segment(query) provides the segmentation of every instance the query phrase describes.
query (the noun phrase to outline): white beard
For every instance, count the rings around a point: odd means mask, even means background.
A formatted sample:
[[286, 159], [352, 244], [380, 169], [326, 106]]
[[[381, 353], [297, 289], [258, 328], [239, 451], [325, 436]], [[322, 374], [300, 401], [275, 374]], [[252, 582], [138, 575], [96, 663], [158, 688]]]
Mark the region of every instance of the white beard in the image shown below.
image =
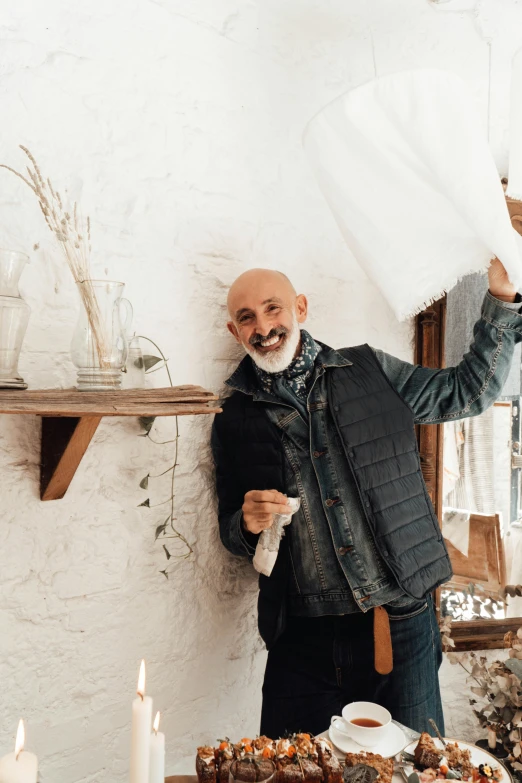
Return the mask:
[[291, 330], [286, 334], [281, 347], [276, 350], [263, 354], [259, 353], [252, 345], [244, 345], [245, 349], [257, 366], [264, 371], [268, 373], [278, 373], [284, 371], [292, 362], [296, 354], [301, 337], [300, 328], [294, 312]]

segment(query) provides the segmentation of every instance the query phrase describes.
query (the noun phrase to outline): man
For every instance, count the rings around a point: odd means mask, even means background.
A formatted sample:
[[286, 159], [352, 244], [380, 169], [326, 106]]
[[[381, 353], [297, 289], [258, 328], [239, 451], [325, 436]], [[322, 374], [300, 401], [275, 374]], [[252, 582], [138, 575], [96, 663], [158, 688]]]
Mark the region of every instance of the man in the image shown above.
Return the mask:
[[422, 477], [413, 424], [433, 424], [480, 414], [499, 396], [509, 368], [515, 343], [522, 339], [521, 298], [512, 287], [498, 258], [489, 267], [489, 287], [470, 349], [457, 367], [436, 370], [415, 366], [366, 345], [336, 351], [316, 341], [301, 326], [307, 318], [307, 301], [282, 273], [257, 268], [242, 274], [231, 287], [228, 298], [229, 331], [248, 353], [226, 384], [234, 390], [213, 425], [212, 443], [215, 462], [221, 539], [232, 554], [253, 557], [259, 534], [273, 524], [274, 514], [288, 513], [287, 497], [300, 497], [301, 505], [285, 532], [271, 577], [261, 575], [258, 608], [259, 629], [269, 651], [263, 689], [261, 733], [277, 738], [287, 731], [322, 732], [346, 703], [359, 700], [380, 702], [401, 722], [419, 731], [429, 730], [429, 717], [444, 731], [438, 676], [442, 653], [430, 592], [451, 577], [451, 564]]

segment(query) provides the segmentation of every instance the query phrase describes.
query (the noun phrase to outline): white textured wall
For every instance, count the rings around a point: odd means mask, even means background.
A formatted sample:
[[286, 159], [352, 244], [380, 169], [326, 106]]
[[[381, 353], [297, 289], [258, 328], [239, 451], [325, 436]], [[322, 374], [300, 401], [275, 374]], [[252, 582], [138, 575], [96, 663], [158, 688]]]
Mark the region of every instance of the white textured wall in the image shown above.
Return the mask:
[[[397, 324], [379, 294], [357, 271], [309, 172], [299, 141], [305, 121], [324, 103], [375, 75], [406, 67], [437, 66], [459, 72], [475, 95], [502, 173], [506, 166], [509, 57], [522, 42], [522, 5], [515, 0], [484, 0], [478, 12], [456, 13], [416, 0], [77, 0], [1, 0], [0, 5], [0, 161], [20, 166], [19, 142], [28, 145], [62, 191], [68, 188], [92, 217], [94, 273], [124, 280], [136, 312], [136, 328], [158, 340], [171, 358], [175, 382], [199, 383], [216, 390], [234, 365], [234, 351], [224, 328], [226, 286], [239, 272], [255, 263], [285, 270], [310, 297], [312, 333], [338, 346], [366, 341], [405, 357], [411, 356], [410, 328]], [[181, 564], [168, 582], [157, 572], [165, 564], [152, 536], [162, 510], [138, 510], [140, 477], [167, 464], [171, 447], [153, 447], [139, 437], [135, 421], [103, 422], [64, 501], [40, 503], [38, 499], [39, 422], [32, 417], [0, 417], [1, 522], [0, 613], [0, 753], [10, 750], [18, 716], [27, 718], [29, 746], [40, 754], [43, 780], [64, 783], [126, 781], [130, 704], [140, 657], [148, 660], [149, 688], [164, 715], [169, 771], [179, 770], [201, 740], [257, 731], [264, 652], [255, 631], [255, 580], [249, 568], [231, 560], [218, 543], [208, 447], [209, 419], [183, 419], [177, 498], [178, 523], [196, 551], [193, 560]], [[32, 195], [6, 172], [0, 172], [0, 245], [28, 250], [40, 242], [21, 284], [33, 311], [20, 367], [33, 388], [72, 384], [74, 376], [67, 350], [77, 307], [68, 271], [51, 245]], [[154, 485], [150, 502], [160, 502], [168, 487]], [[172, 421], [158, 426], [159, 439], [172, 433]]]

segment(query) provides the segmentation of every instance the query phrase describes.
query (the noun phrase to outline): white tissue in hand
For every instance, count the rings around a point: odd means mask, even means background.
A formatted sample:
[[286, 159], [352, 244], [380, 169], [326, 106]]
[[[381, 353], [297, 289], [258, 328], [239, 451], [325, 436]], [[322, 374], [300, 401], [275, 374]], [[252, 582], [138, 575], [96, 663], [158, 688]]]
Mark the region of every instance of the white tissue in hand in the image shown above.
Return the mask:
[[300, 498], [287, 498], [287, 503], [292, 509], [292, 514], [274, 514], [274, 524], [269, 528], [263, 531], [259, 537], [253, 562], [255, 569], [266, 576], [270, 576], [276, 561], [282, 536], [284, 535], [284, 527], [290, 523], [293, 515], [296, 513], [300, 506]]

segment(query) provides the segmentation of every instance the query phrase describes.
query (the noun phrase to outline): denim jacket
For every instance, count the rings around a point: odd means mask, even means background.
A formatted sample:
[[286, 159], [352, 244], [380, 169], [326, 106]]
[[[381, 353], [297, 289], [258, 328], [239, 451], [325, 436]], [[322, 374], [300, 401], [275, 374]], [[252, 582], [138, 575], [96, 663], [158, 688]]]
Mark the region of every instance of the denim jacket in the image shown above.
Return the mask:
[[[340, 352], [322, 345], [310, 384], [307, 403], [309, 422], [304, 421], [297, 408], [258, 388], [253, 388], [246, 382], [245, 363], [252, 361], [247, 356], [227, 382], [230, 387], [263, 402], [267, 417], [279, 430], [286, 459], [285, 479], [287, 495], [301, 497], [301, 507], [287, 529], [291, 569], [288, 590], [288, 610], [290, 614], [308, 616], [366, 611], [380, 605], [403, 605], [412, 601], [404, 594], [375, 548], [353, 477], [349, 469], [327, 404], [326, 375], [331, 368], [343, 365], [347, 361]], [[469, 351], [457, 366], [438, 370], [413, 365], [374, 348], [375, 354], [391, 384], [413, 411], [418, 424], [434, 424], [480, 414], [498, 398], [509, 370], [515, 344], [522, 340], [522, 319], [520, 303], [507, 304], [487, 293]], [[239, 508], [235, 513], [219, 518], [222, 542], [233, 554], [253, 556], [257, 539], [242, 527], [242, 512]], [[331, 508], [326, 508], [321, 498], [332, 497], [337, 492], [343, 500]], [[328, 459], [317, 460], [313, 458], [326, 443]], [[218, 460], [219, 446], [213, 429], [213, 454]]]

